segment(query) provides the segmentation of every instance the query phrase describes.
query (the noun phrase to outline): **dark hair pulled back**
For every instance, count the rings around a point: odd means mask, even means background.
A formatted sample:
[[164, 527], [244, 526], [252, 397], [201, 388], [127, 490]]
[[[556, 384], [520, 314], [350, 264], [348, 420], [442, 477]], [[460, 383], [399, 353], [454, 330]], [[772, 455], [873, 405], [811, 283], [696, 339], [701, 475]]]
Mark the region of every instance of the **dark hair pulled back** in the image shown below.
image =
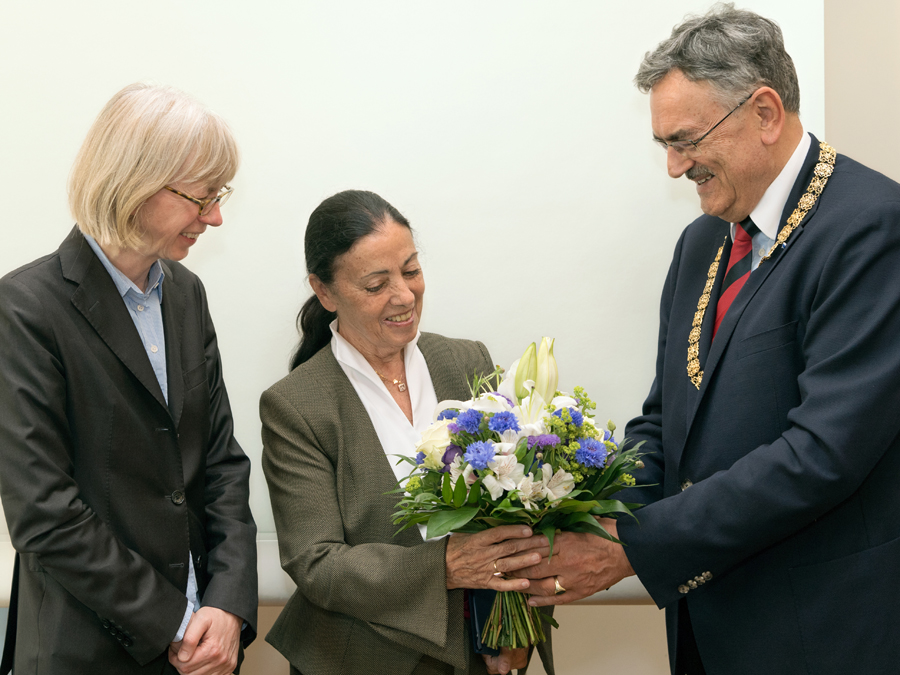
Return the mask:
[[[326, 285], [333, 283], [336, 259], [350, 249], [357, 241], [371, 234], [383, 225], [391, 221], [411, 229], [408, 220], [388, 202], [373, 192], [347, 189], [324, 200], [311, 214], [305, 233], [305, 256], [307, 272], [315, 275]], [[302, 338], [291, 360], [291, 370], [299, 366], [328, 344], [332, 337], [329, 325], [337, 315], [325, 309], [314, 293], [304, 304], [297, 317], [297, 326]]]

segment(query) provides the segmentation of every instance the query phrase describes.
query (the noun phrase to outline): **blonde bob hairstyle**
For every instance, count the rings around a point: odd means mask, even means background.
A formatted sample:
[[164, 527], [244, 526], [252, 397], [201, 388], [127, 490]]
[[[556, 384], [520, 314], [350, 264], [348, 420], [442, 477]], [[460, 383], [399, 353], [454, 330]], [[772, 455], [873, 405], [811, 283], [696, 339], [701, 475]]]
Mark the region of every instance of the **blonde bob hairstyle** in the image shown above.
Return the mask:
[[145, 229], [140, 218], [141, 208], [145, 201], [165, 186], [177, 183], [201, 183], [214, 190], [229, 182], [235, 175], [239, 162], [239, 153], [230, 129], [224, 120], [187, 94], [172, 87], [137, 82], [124, 88], [107, 103], [92, 126], [74, 162], [69, 181], [69, 207], [81, 231], [94, 237], [100, 244], [140, 250]]

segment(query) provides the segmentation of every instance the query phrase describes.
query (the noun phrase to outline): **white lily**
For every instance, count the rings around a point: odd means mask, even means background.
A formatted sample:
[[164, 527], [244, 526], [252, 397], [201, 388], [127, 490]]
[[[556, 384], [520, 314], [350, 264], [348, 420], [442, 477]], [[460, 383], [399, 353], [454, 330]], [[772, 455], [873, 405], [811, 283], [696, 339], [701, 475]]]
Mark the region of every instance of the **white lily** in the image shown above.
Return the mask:
[[490, 492], [492, 499], [497, 499], [503, 494], [504, 490], [509, 491], [516, 489], [517, 484], [524, 476], [524, 466], [517, 462], [515, 455], [499, 455], [487, 465], [494, 473], [483, 478], [483, 485]]
[[553, 398], [550, 404], [554, 407], [554, 411], [570, 407], [577, 409], [579, 405], [577, 400], [567, 395], [561, 395]]
[[528, 395], [530, 389], [525, 386], [526, 381], [531, 381], [532, 383], [536, 380], [538, 363], [535, 343], [533, 342], [527, 347], [525, 352], [518, 362], [515, 377], [515, 386], [516, 400], [520, 401]]
[[511, 412], [514, 408], [504, 396], [491, 393], [486, 393], [481, 395], [471, 402], [470, 408], [485, 413]]
[[534, 480], [534, 474], [530, 473], [520, 480], [517, 486], [518, 496], [526, 510], [535, 510], [539, 506], [535, 503], [542, 495], [542, 482]]
[[554, 339], [552, 338], [543, 337], [537, 352], [536, 363], [535, 392], [539, 393], [545, 401], [552, 399], [557, 389], [559, 376], [557, 363], [553, 353]]
[[461, 412], [467, 410], [471, 407], [472, 401], [445, 400], [440, 402], [435, 408], [433, 414], [433, 422], [437, 422], [441, 412], [448, 409], [457, 409]]
[[542, 494], [550, 501], [555, 501], [564, 497], [574, 490], [574, 480], [573, 475], [560, 468], [551, 476], [549, 471], [542, 472]]

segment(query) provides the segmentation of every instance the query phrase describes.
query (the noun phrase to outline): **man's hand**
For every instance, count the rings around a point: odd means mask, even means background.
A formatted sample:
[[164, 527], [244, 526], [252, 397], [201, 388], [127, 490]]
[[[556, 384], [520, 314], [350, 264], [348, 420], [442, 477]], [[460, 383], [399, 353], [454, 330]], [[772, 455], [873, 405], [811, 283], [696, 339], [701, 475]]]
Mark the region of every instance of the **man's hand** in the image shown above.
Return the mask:
[[511, 672], [512, 669], [521, 669], [526, 667], [528, 662], [528, 648], [521, 648], [513, 649], [502, 647], [500, 656], [481, 655], [483, 656], [489, 675], [505, 675]]
[[541, 545], [541, 541], [533, 536], [530, 528], [519, 525], [507, 525], [491, 528], [475, 534], [454, 534], [449, 537], [446, 549], [446, 570], [447, 588], [483, 589], [488, 588], [499, 591], [524, 591], [529, 588], [529, 582], [523, 579], [508, 579], [504, 576], [515, 570], [539, 564], [541, 553], [528, 550]]
[[[541, 550], [543, 559], [538, 565], [512, 572], [513, 576], [531, 578], [532, 582], [528, 592], [534, 596], [529, 599], [530, 606], [542, 606], [563, 604], [589, 596], [599, 591], [607, 589], [622, 579], [635, 573], [621, 545], [613, 543], [594, 534], [562, 532], [555, 535], [552, 559], [548, 559], [549, 545]], [[618, 538], [616, 521], [611, 519], [597, 519], [611, 535]], [[556, 595], [556, 580], [566, 591]]]
[[169, 662], [183, 675], [227, 675], [232, 673], [237, 665], [239, 638], [242, 620], [229, 612], [213, 607], [201, 607], [190, 619], [182, 641], [171, 643], [169, 650]]

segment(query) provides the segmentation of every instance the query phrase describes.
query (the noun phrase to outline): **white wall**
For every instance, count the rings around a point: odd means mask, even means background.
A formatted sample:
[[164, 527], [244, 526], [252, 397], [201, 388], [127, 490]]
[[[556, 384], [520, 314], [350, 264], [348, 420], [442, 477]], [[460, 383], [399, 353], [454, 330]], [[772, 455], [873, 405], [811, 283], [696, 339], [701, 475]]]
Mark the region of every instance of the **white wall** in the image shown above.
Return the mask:
[[[262, 534], [274, 529], [259, 458], [261, 447], [256, 403], [261, 391], [283, 375], [295, 340], [294, 317], [307, 294], [301, 241], [308, 214], [324, 197], [348, 187], [376, 190], [408, 216], [418, 232], [428, 286], [422, 329], [485, 341], [498, 364], [509, 364], [531, 340], [555, 335], [564, 389], [582, 383], [598, 402], [598, 413], [622, 425], [637, 412], [652, 379], [656, 340], [658, 298], [675, 240], [699, 209], [691, 184], [666, 177], [663, 154], [651, 143], [647, 100], [630, 84], [641, 58], [688, 12], [706, 11], [709, 1], [619, 3], [596, 1], [400, 2], [279, 2], [87, 0], [77, 3], [36, 1], [5, 6], [0, 27], [0, 203], [4, 204], [0, 274], [55, 249], [71, 226], [64, 194], [69, 167], [87, 129], [105, 101], [123, 85], [142, 78], [173, 84], [194, 93], [231, 122], [245, 157], [222, 228], [204, 235], [185, 262], [205, 280], [217, 325], [239, 441], [254, 461], [252, 506]], [[740, 4], [780, 21], [799, 71], [806, 128], [824, 134], [823, 1], [753, 0]]]

